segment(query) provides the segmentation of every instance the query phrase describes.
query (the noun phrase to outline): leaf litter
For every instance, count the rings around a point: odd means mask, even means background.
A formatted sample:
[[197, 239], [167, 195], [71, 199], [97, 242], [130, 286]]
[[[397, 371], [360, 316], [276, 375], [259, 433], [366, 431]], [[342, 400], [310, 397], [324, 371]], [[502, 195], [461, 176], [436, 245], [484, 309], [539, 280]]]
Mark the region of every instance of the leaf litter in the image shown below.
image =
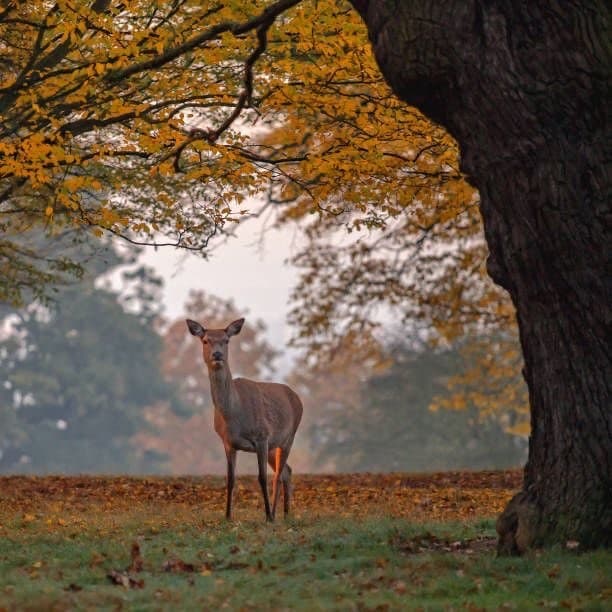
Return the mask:
[[494, 537], [481, 537], [459, 540], [454, 540], [437, 536], [429, 532], [424, 532], [420, 534], [408, 537], [400, 533], [394, 534], [390, 539], [390, 544], [399, 551], [404, 554], [411, 555], [429, 552], [443, 552], [464, 554], [469, 555], [482, 552], [495, 550], [497, 541]]
[[[91, 572], [85, 579], [81, 565], [73, 574], [37, 553], [29, 558], [26, 566], [15, 568], [12, 580], [42, 579], [38, 595], [46, 602], [48, 579], [63, 581], [56, 586], [68, 607], [79, 600], [87, 608], [97, 597], [108, 597], [107, 602], [154, 597], [161, 605], [175, 606], [181, 597], [194, 597], [180, 590], [207, 585], [200, 593], [203, 607], [222, 607], [236, 585], [247, 579], [258, 585], [282, 584], [294, 570], [317, 583], [319, 568], [335, 568], [325, 589], [348, 586], [369, 605], [384, 606], [389, 594], [405, 601], [423, 589], [434, 588], [439, 575], [456, 575], [468, 603], [481, 590], [472, 584], [472, 565], [494, 554], [494, 538], [473, 535], [491, 531], [490, 523], [522, 483], [521, 470], [498, 472], [454, 472], [427, 474], [375, 474], [295, 475], [294, 521], [266, 525], [263, 520], [259, 487], [255, 477], [245, 476], [237, 480], [234, 523], [227, 525], [224, 520], [225, 484], [222, 477], [64, 477], [0, 476], [0, 535], [11, 545], [36, 543], [52, 534], [62, 546], [82, 536], [95, 547], [86, 549], [85, 565]], [[573, 584], [566, 600], [578, 606], [588, 600], [588, 583], [556, 560], [546, 565], [544, 576], [548, 582]], [[381, 530], [369, 558], [351, 539], [361, 520], [374, 518], [364, 533], [381, 519], [402, 519]], [[273, 556], [266, 551], [271, 533], [280, 538], [282, 545]], [[252, 609], [257, 590], [242, 593], [246, 609]], [[104, 579], [121, 589], [109, 588], [110, 596], [95, 587]], [[0, 594], [14, 599], [17, 592], [9, 582]], [[488, 579], [511, 585], [512, 579], [493, 573]], [[204, 547], [193, 545], [194, 534], [204, 534]], [[281, 600], [272, 594], [269, 609], [281, 608]], [[345, 545], [358, 547], [345, 559]], [[164, 582], [164, 573], [184, 576]], [[477, 526], [462, 529], [462, 522]], [[482, 531], [475, 521], [484, 520]], [[359, 559], [359, 565], [352, 568], [353, 559]], [[431, 526], [449, 521], [448, 526]]]
[[144, 562], [141, 554], [139, 542], [133, 541], [131, 547], [130, 553], [131, 559], [131, 564], [124, 570], [112, 570], [107, 573], [107, 578], [114, 584], [128, 588], [140, 589], [144, 588], [144, 579], [134, 577], [133, 574], [141, 572], [143, 569]]

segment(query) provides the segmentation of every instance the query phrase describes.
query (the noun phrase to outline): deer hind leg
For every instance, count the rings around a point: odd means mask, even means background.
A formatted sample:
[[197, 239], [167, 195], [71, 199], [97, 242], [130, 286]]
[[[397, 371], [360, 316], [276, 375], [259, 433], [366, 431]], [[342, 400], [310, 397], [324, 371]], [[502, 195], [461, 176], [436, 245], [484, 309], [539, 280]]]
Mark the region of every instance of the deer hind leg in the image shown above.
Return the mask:
[[291, 503], [292, 493], [292, 486], [291, 479], [292, 471], [289, 465], [286, 463], [281, 475], [281, 479], [283, 484], [283, 488], [284, 512], [285, 517], [289, 516]]
[[266, 517], [267, 521], [273, 521], [274, 517], [270, 509], [270, 505], [268, 493], [267, 480], [267, 467], [268, 445], [267, 441], [261, 442], [256, 445], [256, 450], [258, 465], [258, 478], [263, 495]]
[[268, 458], [270, 465], [274, 470], [272, 502], [272, 515], [276, 516], [276, 509], [280, 492], [280, 481], [283, 485], [284, 509], [285, 516], [287, 516], [289, 509], [290, 486], [291, 470], [287, 463], [288, 452], [280, 447], [269, 453]]

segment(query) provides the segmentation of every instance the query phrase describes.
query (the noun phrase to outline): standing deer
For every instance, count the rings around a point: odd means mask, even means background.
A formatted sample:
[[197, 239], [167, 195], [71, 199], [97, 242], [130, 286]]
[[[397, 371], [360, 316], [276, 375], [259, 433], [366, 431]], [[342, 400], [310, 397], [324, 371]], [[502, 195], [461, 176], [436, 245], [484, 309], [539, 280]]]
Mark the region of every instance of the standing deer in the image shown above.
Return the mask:
[[[224, 444], [227, 461], [227, 493], [226, 518], [231, 520], [232, 506], [232, 495], [235, 479], [236, 454], [238, 450], [257, 453], [258, 476], [263, 495], [266, 517], [269, 522], [274, 520], [279, 493], [279, 478], [283, 485], [285, 517], [289, 514], [291, 493], [291, 469], [286, 462], [302, 415], [303, 407], [298, 395], [285, 384], [258, 382], [243, 378], [232, 379], [228, 359], [228, 346], [230, 338], [240, 332], [244, 322], [242, 318], [233, 322], [224, 329], [207, 329], [195, 321], [187, 319], [186, 323], [191, 334], [200, 338], [202, 343], [203, 355], [209, 373], [211, 392], [214, 408], [214, 428]], [[272, 504], [270, 509], [267, 482], [267, 461], [274, 470]]]

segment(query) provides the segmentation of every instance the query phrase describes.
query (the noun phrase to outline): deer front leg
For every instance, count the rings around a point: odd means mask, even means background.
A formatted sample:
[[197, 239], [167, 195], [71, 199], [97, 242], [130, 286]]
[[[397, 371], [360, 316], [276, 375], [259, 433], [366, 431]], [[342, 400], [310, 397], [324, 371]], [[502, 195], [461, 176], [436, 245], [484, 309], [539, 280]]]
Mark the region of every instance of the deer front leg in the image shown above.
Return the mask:
[[231, 520], [232, 508], [232, 497], [235, 480], [236, 450], [232, 448], [226, 447], [227, 471], [227, 480], [226, 484], [227, 488], [226, 517], [227, 520]]
[[267, 467], [268, 445], [268, 441], [258, 442], [256, 446], [256, 450], [258, 465], [258, 477], [264, 500], [264, 503], [267, 521], [272, 522], [274, 518], [271, 512], [267, 484]]

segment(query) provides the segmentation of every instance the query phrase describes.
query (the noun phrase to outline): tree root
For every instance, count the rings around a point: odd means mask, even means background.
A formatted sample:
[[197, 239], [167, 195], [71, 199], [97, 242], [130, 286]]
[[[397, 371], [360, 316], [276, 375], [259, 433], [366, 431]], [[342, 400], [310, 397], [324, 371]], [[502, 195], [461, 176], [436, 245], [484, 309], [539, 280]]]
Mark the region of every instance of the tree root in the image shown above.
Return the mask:
[[513, 497], [497, 520], [496, 529], [499, 537], [497, 549], [498, 556], [514, 556], [523, 554], [534, 544], [538, 530], [538, 514], [535, 505], [529, 501], [527, 492], [521, 491]]

